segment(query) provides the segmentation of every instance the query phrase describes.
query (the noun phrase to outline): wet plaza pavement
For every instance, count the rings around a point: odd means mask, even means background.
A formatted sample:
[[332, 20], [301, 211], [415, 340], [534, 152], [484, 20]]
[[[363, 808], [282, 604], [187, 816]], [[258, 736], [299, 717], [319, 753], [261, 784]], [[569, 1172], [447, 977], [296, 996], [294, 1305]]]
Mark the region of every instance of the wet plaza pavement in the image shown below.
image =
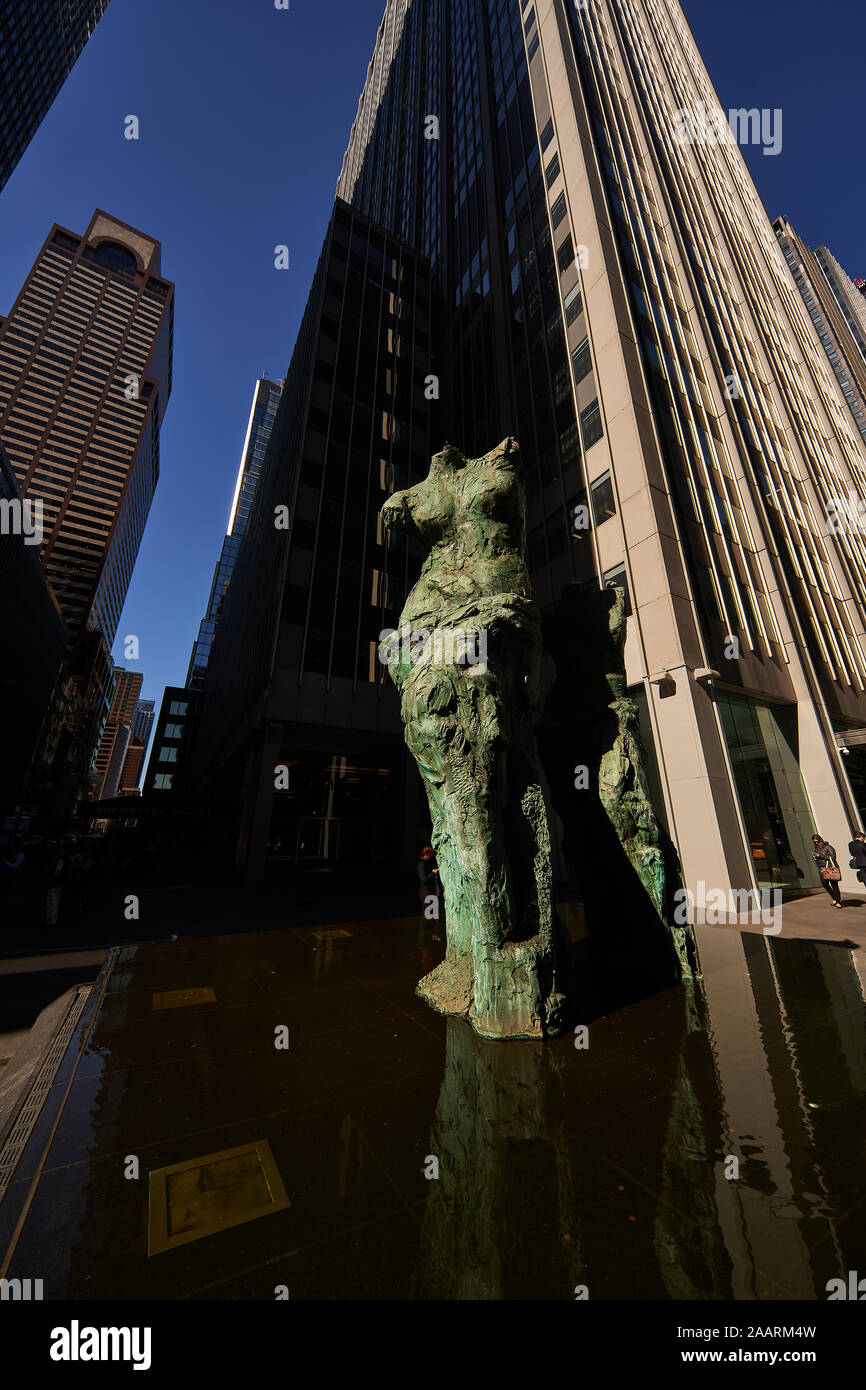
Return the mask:
[[43, 1279], [45, 1299], [273, 1299], [279, 1287], [293, 1299], [486, 1299], [573, 1300], [580, 1285], [592, 1300], [825, 1300], [827, 1281], [866, 1267], [866, 1003], [866, 948], [724, 928], [697, 928], [704, 980], [695, 989], [673, 988], [585, 1020], [589, 1030], [546, 1043], [481, 1041], [464, 1022], [437, 1016], [413, 994], [414, 985], [444, 954], [444, 926], [399, 920], [134, 944], [112, 952], [84, 1007], [0, 1206], [0, 1263], [9, 1277]]

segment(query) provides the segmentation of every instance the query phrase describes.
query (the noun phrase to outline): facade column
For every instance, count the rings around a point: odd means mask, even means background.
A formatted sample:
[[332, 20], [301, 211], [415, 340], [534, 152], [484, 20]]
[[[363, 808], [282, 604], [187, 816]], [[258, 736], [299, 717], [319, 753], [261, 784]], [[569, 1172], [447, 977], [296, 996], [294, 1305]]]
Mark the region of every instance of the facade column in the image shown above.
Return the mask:
[[282, 741], [282, 725], [275, 724], [267, 727], [259, 740], [258, 749], [254, 752], [245, 787], [237, 847], [236, 861], [247, 884], [256, 884], [264, 881], [267, 861], [267, 849], [273, 805], [275, 768], [278, 762]]

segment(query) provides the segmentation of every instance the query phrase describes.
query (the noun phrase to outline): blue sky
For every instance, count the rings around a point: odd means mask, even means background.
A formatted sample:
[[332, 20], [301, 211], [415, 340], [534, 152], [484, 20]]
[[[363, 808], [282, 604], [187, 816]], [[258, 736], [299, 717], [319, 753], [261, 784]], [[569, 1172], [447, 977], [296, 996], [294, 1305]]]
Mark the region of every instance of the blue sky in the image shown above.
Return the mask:
[[[385, 0], [292, 0], [288, 13], [263, 0], [114, 0], [0, 197], [0, 314], [7, 313], [53, 221], [82, 233], [97, 205], [162, 241], [162, 273], [176, 283], [174, 382], [161, 437], [161, 475], [115, 645], [115, 657], [122, 662], [122, 637], [133, 632], [140, 640], [143, 696], [160, 701], [164, 684], [182, 684], [225, 530], [255, 380], [264, 369], [275, 379], [286, 370], [332, 204], [336, 181]], [[724, 107], [783, 108], [783, 151], [773, 158], [747, 146], [744, 152], [769, 214], [785, 213], [811, 246], [825, 241], [851, 275], [866, 275], [862, 163], [864, 0], [828, 0], [822, 7], [800, 0], [685, 0], [684, 7]], [[124, 116], [140, 117], [140, 141], [123, 139]], [[291, 270], [274, 270], [274, 245], [290, 248]]]

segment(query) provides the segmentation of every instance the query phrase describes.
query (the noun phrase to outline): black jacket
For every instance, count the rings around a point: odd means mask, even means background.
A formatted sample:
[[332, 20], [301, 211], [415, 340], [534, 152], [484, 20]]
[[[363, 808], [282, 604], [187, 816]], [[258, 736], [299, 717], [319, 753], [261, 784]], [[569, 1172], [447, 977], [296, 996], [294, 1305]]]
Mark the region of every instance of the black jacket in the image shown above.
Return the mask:
[[848, 848], [856, 869], [866, 869], [866, 842], [855, 839], [850, 842]]
[[837, 860], [835, 848], [826, 841], [820, 848], [813, 846], [813, 858], [819, 867], [831, 863], [835, 864]]

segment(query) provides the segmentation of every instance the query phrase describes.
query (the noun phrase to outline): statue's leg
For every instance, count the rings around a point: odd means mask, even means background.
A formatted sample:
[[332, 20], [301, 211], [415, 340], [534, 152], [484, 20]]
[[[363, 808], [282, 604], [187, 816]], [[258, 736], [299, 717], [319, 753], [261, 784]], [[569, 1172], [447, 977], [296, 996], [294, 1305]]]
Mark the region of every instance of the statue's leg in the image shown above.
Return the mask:
[[470, 1018], [476, 1031], [487, 1037], [547, 1037], [562, 1030], [565, 998], [557, 983], [557, 935], [554, 930], [549, 826], [543, 792], [531, 764], [518, 749], [511, 749], [510, 754], [513, 769], [511, 778], [509, 856], [517, 902], [514, 927], [505, 940], [475, 939], [473, 964], [474, 988]]
[[476, 941], [500, 942], [513, 928], [514, 914], [505, 845], [504, 814], [506, 797], [505, 764], [496, 733], [482, 732], [478, 721], [464, 717], [461, 723], [445, 727], [427, 718], [407, 726], [407, 738], [424, 780], [433, 824], [433, 838], [445, 899], [447, 923], [446, 959], [418, 984], [418, 993], [441, 1012], [466, 1014], [473, 995], [473, 964]]

